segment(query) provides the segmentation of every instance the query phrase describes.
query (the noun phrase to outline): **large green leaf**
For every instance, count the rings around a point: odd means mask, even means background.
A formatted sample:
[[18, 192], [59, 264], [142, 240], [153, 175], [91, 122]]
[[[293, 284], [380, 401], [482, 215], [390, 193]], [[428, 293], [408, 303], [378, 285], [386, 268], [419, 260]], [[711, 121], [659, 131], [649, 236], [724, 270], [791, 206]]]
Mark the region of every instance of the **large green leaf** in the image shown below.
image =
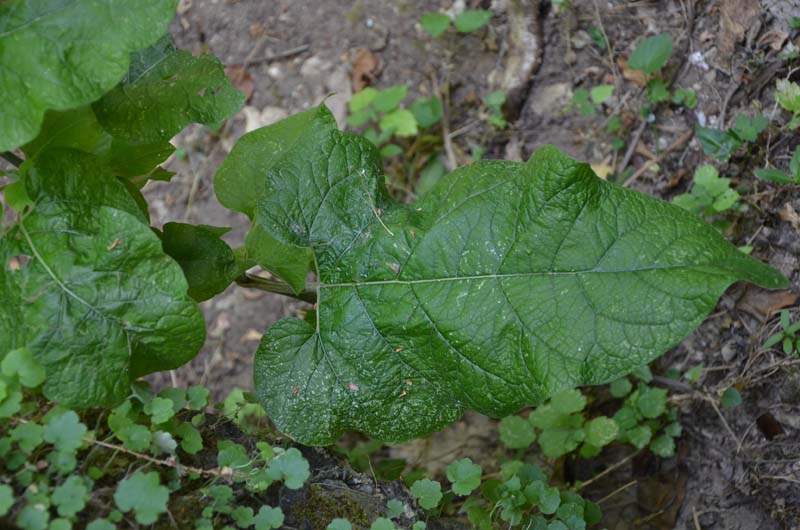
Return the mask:
[[211, 55], [193, 56], [189, 51], [175, 50], [168, 34], [151, 48], [132, 54], [130, 70], [121, 83], [92, 106], [100, 123], [112, 136], [133, 143], [150, 143], [169, 140], [190, 123], [214, 125], [231, 116], [239, 109], [244, 101], [244, 95], [233, 87], [224, 72], [224, 68], [217, 58]]
[[174, 14], [177, 0], [108, 0], [101, 2], [90, 0], [9, 0], [0, 3], [0, 123], [0, 152], [13, 149], [33, 139], [38, 133], [45, 111], [49, 109], [65, 110], [92, 102], [109, 90], [120, 80], [128, 69], [131, 52], [151, 45], [165, 33]]
[[[325, 140], [336, 128], [336, 121], [328, 110], [323, 105], [292, 116], [273, 125], [253, 131], [241, 137], [215, 175], [214, 189], [219, 201], [228, 208], [254, 217], [257, 197], [263, 187], [265, 176], [286, 152], [299, 145], [315, 145]], [[304, 287], [310, 261], [309, 250], [281, 242], [257, 225], [253, 225], [247, 237], [245, 245], [247, 257], [287, 282], [297, 293]]]
[[189, 286], [188, 292], [197, 302], [209, 299], [225, 290], [239, 273], [234, 252], [220, 237], [231, 229], [227, 228], [171, 222], [164, 224], [162, 238], [164, 251], [179, 263], [186, 277]]
[[559, 389], [611, 381], [665, 352], [698, 326], [727, 286], [740, 278], [773, 288], [787, 284], [782, 274], [740, 252], [703, 221], [674, 206], [598, 179], [587, 164], [578, 163], [552, 147], [540, 148], [528, 163], [489, 161], [465, 166], [445, 177], [427, 197], [411, 207], [390, 202], [384, 187], [380, 160], [373, 145], [362, 138], [332, 130], [321, 145], [297, 143], [267, 170], [257, 204], [257, 221], [285, 243], [312, 247], [319, 270], [317, 323], [288, 318], [273, 325], [263, 337], [255, 358], [256, 391], [277, 427], [302, 443], [331, 444], [345, 430], [354, 429], [384, 440], [401, 440], [425, 435], [456, 419], [467, 408], [498, 417], [541, 402]]
[[163, 253], [160, 240], [143, 220], [137, 206], [117, 179], [108, 173], [105, 183], [87, 159], [90, 155], [77, 152], [53, 152], [52, 163], [45, 157], [37, 159], [34, 167], [27, 170], [26, 186], [35, 203], [32, 211], [24, 213], [0, 242], [0, 303], [3, 315], [0, 319], [0, 358], [13, 348], [27, 347], [48, 372], [43, 391], [49, 399], [72, 406], [93, 406], [114, 403], [129, 394], [131, 380], [150, 372], [178, 367], [192, 358], [203, 344], [205, 334], [204, 319], [195, 302], [187, 295], [187, 284], [179, 265]]
[[32, 198], [44, 196], [59, 197], [62, 202], [66, 202], [79, 208], [93, 205], [98, 206], [102, 205], [125, 211], [148, 225], [149, 220], [134, 197], [129, 192], [123, 182], [111, 176], [109, 168], [96, 157], [81, 151], [70, 149], [54, 148], [43, 151], [32, 166], [25, 166], [25, 185], [28, 196]]
[[154, 173], [155, 168], [164, 171], [156, 166], [166, 160], [176, 149], [167, 141], [159, 141], [151, 143], [131, 143], [113, 137], [102, 129], [90, 105], [87, 105], [64, 111], [47, 111], [40, 131], [36, 138], [21, 148], [29, 159], [55, 148], [70, 148], [94, 154], [106, 162], [115, 174], [129, 179], [140, 188], [147, 182], [148, 178], [159, 178]]

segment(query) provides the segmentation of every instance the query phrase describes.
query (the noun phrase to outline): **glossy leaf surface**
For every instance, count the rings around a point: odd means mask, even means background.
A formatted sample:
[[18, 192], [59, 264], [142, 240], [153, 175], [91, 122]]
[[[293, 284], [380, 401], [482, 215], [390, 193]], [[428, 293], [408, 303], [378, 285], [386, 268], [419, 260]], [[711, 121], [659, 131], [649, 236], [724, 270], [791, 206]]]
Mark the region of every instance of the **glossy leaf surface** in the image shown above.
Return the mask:
[[[255, 359], [255, 386], [267, 412], [281, 430], [299, 441], [312, 444], [331, 444], [345, 429], [358, 430], [383, 440], [402, 440], [422, 436], [449, 424], [469, 408], [493, 416], [503, 416], [542, 401], [560, 389], [610, 382], [653, 359], [683, 339], [705, 318], [727, 286], [738, 279], [778, 288], [787, 282], [780, 273], [738, 251], [710, 226], [677, 207], [597, 179], [588, 165], [579, 163], [552, 147], [540, 148], [528, 163], [489, 161], [462, 167], [444, 178], [423, 200], [413, 205], [397, 205], [387, 197], [380, 160], [372, 144], [360, 137], [336, 131], [323, 132], [312, 123], [306, 136], [269, 163], [256, 204], [256, 222], [284, 243], [313, 249], [319, 277], [316, 322], [288, 318], [273, 325], [263, 337]], [[329, 113], [321, 107], [317, 120], [329, 120]], [[246, 154], [259, 159], [258, 150]]]
[[175, 50], [170, 36], [166, 36], [153, 46], [142, 51], [132, 54], [131, 67], [122, 82], [92, 106], [101, 125], [114, 137], [132, 143], [151, 143], [167, 141], [191, 123], [215, 125], [232, 115], [239, 109], [244, 101], [244, 95], [233, 87], [224, 72], [224, 67], [217, 58], [211, 55], [193, 56], [189, 51]]
[[175, 12], [177, 0], [110, 0], [103, 2], [84, 0], [10, 0], [0, 4], [0, 86], [0, 151], [10, 150], [30, 141], [38, 134], [45, 111], [49, 109], [63, 110], [91, 103], [113, 87], [128, 70], [131, 52], [150, 46], [165, 33]]
[[115, 403], [129, 394], [132, 380], [147, 373], [178, 367], [194, 357], [204, 341], [204, 320], [195, 302], [187, 295], [187, 284], [179, 265], [163, 253], [160, 241], [121, 182], [109, 174], [102, 174], [90, 155], [76, 151], [55, 150], [48, 153], [27, 170], [26, 187], [35, 204], [0, 241], [0, 299], [5, 310], [0, 321], [0, 358], [15, 348], [27, 347], [45, 368], [44, 394], [52, 401], [71, 406], [93, 406]]
[[[252, 219], [255, 215], [256, 200], [263, 188], [265, 176], [286, 152], [297, 146], [315, 144], [336, 130], [336, 122], [330, 113], [315, 108], [292, 116], [273, 125], [256, 130], [242, 136], [216, 174], [214, 182], [215, 193], [220, 202], [229, 209], [243, 213]], [[245, 245], [247, 257], [284, 280], [298, 293], [303, 289], [310, 262], [309, 250], [280, 241], [258, 224], [254, 224], [248, 233]]]
[[230, 230], [226, 228], [171, 222], [164, 224], [162, 238], [164, 251], [179, 263], [187, 279], [189, 295], [199, 302], [209, 299], [225, 290], [239, 273], [233, 251], [220, 237]]

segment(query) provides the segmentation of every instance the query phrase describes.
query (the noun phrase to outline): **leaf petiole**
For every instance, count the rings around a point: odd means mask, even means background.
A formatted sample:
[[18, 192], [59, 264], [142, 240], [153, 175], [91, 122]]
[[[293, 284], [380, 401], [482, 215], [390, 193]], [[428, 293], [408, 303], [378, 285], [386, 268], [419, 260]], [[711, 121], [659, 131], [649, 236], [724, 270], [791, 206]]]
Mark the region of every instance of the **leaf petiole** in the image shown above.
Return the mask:
[[317, 302], [316, 284], [310, 284], [309, 287], [297, 293], [286, 283], [280, 280], [265, 278], [254, 274], [244, 273], [236, 278], [236, 283], [241, 287], [245, 287], [259, 289], [268, 292], [284, 295], [313, 304]]

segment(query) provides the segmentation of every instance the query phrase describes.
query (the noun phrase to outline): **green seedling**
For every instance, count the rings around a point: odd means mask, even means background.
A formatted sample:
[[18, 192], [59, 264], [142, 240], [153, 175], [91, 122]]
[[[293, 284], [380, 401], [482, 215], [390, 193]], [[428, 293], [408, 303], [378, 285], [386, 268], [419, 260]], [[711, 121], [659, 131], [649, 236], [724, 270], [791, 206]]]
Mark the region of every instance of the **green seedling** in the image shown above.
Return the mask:
[[771, 348], [780, 343], [785, 354], [788, 355], [800, 355], [800, 325], [800, 321], [792, 323], [790, 317], [789, 310], [783, 309], [780, 314], [780, 323], [781, 331], [768, 338], [763, 345], [764, 348]]

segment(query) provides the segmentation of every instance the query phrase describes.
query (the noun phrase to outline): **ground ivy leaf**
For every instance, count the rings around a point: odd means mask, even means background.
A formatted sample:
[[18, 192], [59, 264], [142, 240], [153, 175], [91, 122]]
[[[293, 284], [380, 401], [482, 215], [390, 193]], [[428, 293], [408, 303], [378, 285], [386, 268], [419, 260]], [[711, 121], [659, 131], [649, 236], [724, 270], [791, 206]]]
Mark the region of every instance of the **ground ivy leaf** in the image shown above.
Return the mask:
[[[0, 358], [11, 350], [25, 345], [45, 368], [44, 395], [50, 399], [69, 406], [82, 407], [116, 403], [130, 393], [131, 379], [154, 371], [175, 368], [193, 358], [205, 339], [205, 323], [197, 304], [186, 295], [187, 285], [181, 268], [163, 252], [160, 241], [150, 228], [124, 187], [113, 178], [97, 173], [87, 154], [67, 150], [58, 161], [76, 164], [62, 167], [56, 163], [55, 150], [48, 150], [48, 155], [38, 159], [26, 182], [36, 203], [35, 210], [23, 217], [0, 242], [0, 298], [5, 307], [14, 308], [7, 318], [0, 317]], [[20, 254], [32, 257], [20, 270], [13, 271], [8, 268], [9, 257]]]
[[655, 455], [663, 458], [667, 458], [673, 456], [675, 452], [675, 442], [673, 438], [665, 434], [657, 437], [652, 440], [649, 445], [650, 449]]
[[68, 411], [55, 415], [49, 417], [46, 421], [43, 433], [43, 437], [45, 441], [53, 445], [56, 450], [62, 452], [74, 452], [84, 443], [83, 439], [87, 432], [86, 426], [81, 422], [78, 416], [74, 411], [68, 410]]
[[638, 449], [640, 449], [647, 445], [650, 441], [652, 436], [652, 430], [646, 425], [639, 425], [625, 432], [628, 440], [632, 445]]
[[29, 454], [41, 444], [43, 440], [44, 427], [34, 422], [28, 422], [17, 425], [10, 433], [10, 438], [17, 443], [21, 450]]
[[194, 410], [203, 410], [208, 404], [210, 393], [209, 389], [199, 386], [191, 386], [187, 391], [187, 396], [190, 408]]
[[49, 518], [49, 514], [45, 505], [40, 503], [35, 504], [28, 504], [21, 510], [16, 519], [16, 522], [18, 526], [27, 530], [45, 530], [47, 527]]
[[180, 444], [182, 449], [189, 454], [195, 454], [203, 448], [203, 443], [201, 433], [189, 423], [183, 422], [176, 429], [176, 434], [182, 438]]
[[221, 440], [218, 444], [218, 455], [217, 459], [219, 467], [228, 467], [240, 472], [249, 465], [250, 460], [246, 448], [240, 444], [227, 440]]
[[268, 468], [269, 473], [277, 480], [283, 479], [285, 486], [290, 489], [300, 489], [303, 485], [310, 475], [309, 463], [296, 448], [290, 448], [283, 453], [270, 461]]
[[145, 451], [151, 446], [152, 440], [152, 433], [147, 427], [137, 424], [132, 424], [124, 428], [118, 435], [118, 436], [123, 442], [126, 448], [135, 451]]
[[562, 389], [611, 382], [673, 347], [704, 319], [728, 285], [742, 278], [771, 288], [787, 284], [783, 275], [737, 250], [712, 227], [675, 206], [601, 180], [590, 169], [549, 146], [539, 149], [529, 162], [484, 161], [466, 166], [441, 179], [433, 190], [413, 206], [391, 202], [385, 188], [381, 160], [371, 142], [351, 134], [324, 130], [328, 112], [314, 109], [306, 113], [306, 136], [295, 134], [293, 143], [276, 158], [261, 158], [256, 145], [239, 148], [239, 165], [262, 169], [244, 189], [257, 189], [255, 222], [284, 244], [313, 248], [319, 279], [316, 321], [285, 319], [272, 326], [263, 337], [255, 358], [255, 389], [278, 428], [302, 443], [329, 444], [348, 428], [385, 440], [397, 441], [422, 436], [454, 421], [467, 407], [500, 418], [543, 400]]
[[174, 416], [174, 412], [173, 403], [170, 399], [162, 397], [155, 397], [145, 405], [144, 412], [151, 417], [153, 424], [160, 424], [165, 422]]
[[254, 512], [252, 508], [244, 506], [238, 506], [232, 510], [231, 515], [232, 518], [238, 527], [243, 528], [247, 528], [253, 525], [254, 519]]
[[157, 521], [160, 514], [166, 512], [169, 495], [169, 491], [166, 487], [161, 485], [158, 473], [154, 471], [146, 473], [138, 471], [131, 476], [120, 481], [114, 495], [116, 506], [124, 513], [134, 510], [136, 521], [141, 524], [151, 524]]
[[116, 526], [111, 522], [105, 519], [95, 519], [87, 525], [86, 530], [116, 530]]
[[396, 499], [391, 499], [387, 501], [386, 510], [386, 514], [389, 519], [394, 518], [399, 516], [403, 513], [404, 509], [402, 502]]
[[4, 484], [0, 484], [0, 517], [5, 516], [10, 510], [14, 503], [14, 494], [13, 489], [9, 486]]
[[560, 491], [555, 487], [550, 487], [548, 488], [544, 488], [540, 494], [538, 503], [540, 510], [543, 514], [552, 514], [556, 512], [561, 503]]
[[617, 398], [621, 398], [627, 396], [631, 392], [632, 388], [632, 384], [629, 379], [625, 378], [621, 378], [612, 382], [609, 387], [610, 393], [613, 397]]
[[604, 416], [590, 419], [584, 426], [585, 434], [585, 442], [598, 448], [602, 448], [612, 442], [616, 437], [619, 431], [619, 428], [614, 420]]
[[71, 518], [84, 508], [88, 498], [89, 490], [81, 477], [74, 475], [68, 478], [64, 483], [54, 489], [50, 499], [57, 508], [58, 514], [62, 517]]
[[326, 526], [326, 530], [352, 530], [352, 525], [349, 520], [340, 518], [335, 518]]
[[427, 479], [422, 479], [414, 482], [411, 487], [410, 490], [411, 495], [416, 498], [422, 508], [427, 509], [432, 509], [436, 507], [443, 497], [440, 482]]
[[62, 2], [55, 0], [13, 0], [0, 4], [0, 47], [4, 54], [3, 68], [0, 72], [0, 108], [4, 109], [0, 124], [0, 151], [11, 150], [33, 139], [38, 134], [46, 109], [67, 109], [90, 103], [111, 89], [123, 76], [128, 69], [131, 52], [149, 46], [166, 32], [175, 12], [176, 0], [144, 0], [133, 3], [126, 0], [114, 0], [101, 4], [90, 2]]
[[284, 519], [284, 515], [280, 507], [262, 506], [259, 511], [254, 520], [255, 530], [270, 530], [279, 528], [283, 525]]
[[452, 484], [452, 491], [458, 495], [468, 495], [481, 484], [482, 469], [480, 465], [474, 464], [470, 458], [465, 458], [450, 463], [446, 469], [446, 474], [448, 479]]
[[394, 523], [389, 519], [382, 517], [377, 517], [370, 526], [370, 530], [396, 530]]
[[11, 377], [16, 375], [22, 385], [26, 387], [33, 388], [38, 386], [45, 380], [45, 370], [26, 347], [9, 351], [0, 364], [0, 369], [5, 376]]
[[507, 447], [511, 449], [520, 449], [529, 447], [535, 440], [536, 436], [533, 427], [530, 422], [518, 416], [514, 415], [502, 419], [499, 424], [499, 433], [502, 443]]
[[162, 240], [164, 252], [176, 260], [183, 270], [189, 286], [188, 294], [197, 301], [208, 300], [226, 289], [239, 273], [233, 250], [220, 237], [231, 229], [171, 222], [163, 226]]
[[640, 387], [639, 394], [637, 402], [637, 406], [643, 417], [650, 419], [656, 418], [665, 412], [667, 399], [667, 390], [662, 388], [648, 387]]
[[113, 136], [134, 143], [143, 143], [167, 141], [191, 123], [214, 125], [234, 114], [244, 102], [244, 95], [233, 87], [224, 73], [224, 67], [217, 58], [211, 55], [193, 56], [189, 51], [175, 50], [171, 36], [167, 35], [151, 47], [132, 54], [130, 69], [120, 84], [92, 105], [100, 124]]

